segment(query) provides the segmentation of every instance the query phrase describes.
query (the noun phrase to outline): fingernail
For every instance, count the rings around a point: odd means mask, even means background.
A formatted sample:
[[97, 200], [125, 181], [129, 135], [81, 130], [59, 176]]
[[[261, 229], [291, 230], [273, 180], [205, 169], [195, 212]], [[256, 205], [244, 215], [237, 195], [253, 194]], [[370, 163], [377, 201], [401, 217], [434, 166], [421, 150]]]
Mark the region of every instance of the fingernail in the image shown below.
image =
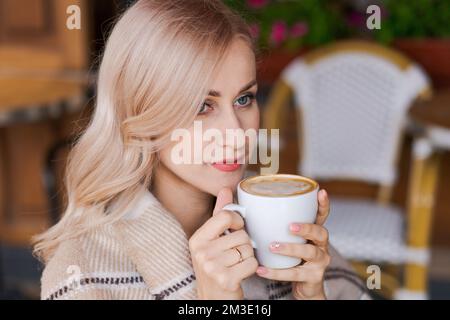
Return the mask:
[[328, 195], [327, 194], [326, 190], [322, 189], [324, 190], [321, 190], [321, 197], [325, 199]]
[[274, 242], [270, 244], [270, 249], [276, 251], [280, 249], [281, 247], [281, 243], [277, 242]]
[[261, 266], [257, 268], [256, 272], [261, 275], [265, 274], [267, 273], [267, 269], [265, 267], [261, 267]]
[[291, 224], [290, 226], [290, 230], [294, 232], [299, 232], [301, 228], [301, 225], [299, 224], [293, 223], [295, 224]]

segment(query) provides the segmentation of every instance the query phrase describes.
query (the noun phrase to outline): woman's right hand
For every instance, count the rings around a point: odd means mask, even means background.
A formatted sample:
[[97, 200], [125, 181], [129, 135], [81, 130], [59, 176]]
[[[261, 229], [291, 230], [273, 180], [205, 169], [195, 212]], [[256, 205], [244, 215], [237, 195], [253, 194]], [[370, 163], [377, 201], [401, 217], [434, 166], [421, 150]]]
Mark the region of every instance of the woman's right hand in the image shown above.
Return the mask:
[[[211, 300], [215, 299], [226, 300], [236, 300], [243, 299], [243, 291], [240, 283], [246, 278], [254, 274], [258, 266], [250, 239], [244, 228], [244, 221], [240, 215], [231, 211], [221, 210], [226, 205], [232, 203], [233, 197], [230, 189], [223, 189], [218, 194], [213, 216], [204, 223], [192, 236], [189, 241], [189, 247], [196, 277], [197, 289], [198, 298]], [[228, 229], [234, 230], [230, 234], [224, 235], [222, 234]], [[236, 248], [241, 252], [243, 260], [240, 263], [240, 255]]]

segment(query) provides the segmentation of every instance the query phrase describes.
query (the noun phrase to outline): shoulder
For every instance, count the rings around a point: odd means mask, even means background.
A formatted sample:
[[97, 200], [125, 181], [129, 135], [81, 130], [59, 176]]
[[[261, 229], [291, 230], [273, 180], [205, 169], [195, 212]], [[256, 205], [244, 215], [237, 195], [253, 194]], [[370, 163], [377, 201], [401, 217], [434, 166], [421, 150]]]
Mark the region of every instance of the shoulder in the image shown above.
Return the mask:
[[[88, 291], [86, 295], [91, 296], [95, 289], [100, 287], [112, 289], [120, 287], [123, 282], [133, 284], [144, 284], [141, 276], [136, 272], [136, 268], [126, 251], [123, 237], [119, 236], [117, 231], [124, 224], [136, 221], [136, 224], [140, 224], [144, 211], [148, 210], [155, 201], [153, 195], [148, 192], [143, 192], [136, 195], [129, 208], [123, 215], [121, 219], [108, 225], [98, 226], [80, 235], [61, 242], [52, 257], [46, 264], [41, 277], [41, 299], [70, 298], [83, 292]], [[77, 286], [76, 290], [72, 290], [74, 281]]]
[[41, 280], [41, 299], [91, 299], [114, 298], [115, 288], [126, 282], [131, 282], [142, 285], [143, 281], [127, 256], [123, 254], [120, 244], [114, 236], [111, 227], [101, 227], [77, 237], [62, 242], [44, 268]]
[[349, 300], [370, 299], [370, 296], [364, 283], [348, 261], [340, 255], [334, 247], [329, 246], [329, 251], [331, 258], [331, 262], [325, 273], [325, 287], [327, 298], [331, 300]]

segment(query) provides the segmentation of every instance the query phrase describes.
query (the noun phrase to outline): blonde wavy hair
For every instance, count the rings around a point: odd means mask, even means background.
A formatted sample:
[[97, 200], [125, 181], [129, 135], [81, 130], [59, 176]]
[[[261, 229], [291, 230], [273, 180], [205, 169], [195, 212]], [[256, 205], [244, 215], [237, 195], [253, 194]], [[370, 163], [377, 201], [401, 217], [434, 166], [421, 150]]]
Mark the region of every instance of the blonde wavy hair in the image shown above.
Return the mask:
[[46, 263], [50, 259], [61, 242], [79, 236], [97, 226], [113, 223], [122, 217], [144, 191], [150, 187], [152, 174], [157, 162], [158, 152], [168, 141], [174, 128], [191, 126], [205, 98], [216, 68], [221, 62], [232, 42], [237, 37], [245, 41], [258, 58], [258, 53], [248, 26], [242, 17], [219, 0], [140, 0], [123, 13], [113, 29], [107, 42], [99, 72], [96, 105], [92, 119], [70, 153], [65, 176], [65, 185], [67, 192], [67, 206], [60, 221], [44, 233], [34, 237], [34, 254]]

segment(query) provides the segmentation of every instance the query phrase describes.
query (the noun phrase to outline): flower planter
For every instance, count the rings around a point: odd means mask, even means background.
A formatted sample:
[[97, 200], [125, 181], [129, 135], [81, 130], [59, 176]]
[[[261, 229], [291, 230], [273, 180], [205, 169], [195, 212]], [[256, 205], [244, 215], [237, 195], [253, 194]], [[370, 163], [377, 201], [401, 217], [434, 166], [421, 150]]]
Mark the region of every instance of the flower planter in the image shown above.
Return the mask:
[[[393, 48], [398, 50], [422, 66], [431, 78], [435, 88], [450, 86], [450, 39], [396, 39], [392, 45]], [[277, 79], [284, 68], [295, 58], [304, 54], [311, 50], [308, 48], [303, 48], [293, 52], [282, 49], [276, 49], [262, 56], [262, 58], [258, 66], [258, 76], [261, 83], [270, 85]]]
[[447, 86], [450, 86], [450, 38], [445, 39], [398, 39], [393, 42], [393, 47], [400, 51], [424, 67], [424, 68], [432, 80], [435, 88], [439, 88]]
[[303, 55], [310, 50], [306, 48], [302, 48], [295, 51], [290, 51], [283, 49], [275, 49], [263, 55], [258, 65], [258, 82], [265, 85], [270, 85], [274, 83], [279, 77], [282, 71], [291, 61], [297, 57]]

